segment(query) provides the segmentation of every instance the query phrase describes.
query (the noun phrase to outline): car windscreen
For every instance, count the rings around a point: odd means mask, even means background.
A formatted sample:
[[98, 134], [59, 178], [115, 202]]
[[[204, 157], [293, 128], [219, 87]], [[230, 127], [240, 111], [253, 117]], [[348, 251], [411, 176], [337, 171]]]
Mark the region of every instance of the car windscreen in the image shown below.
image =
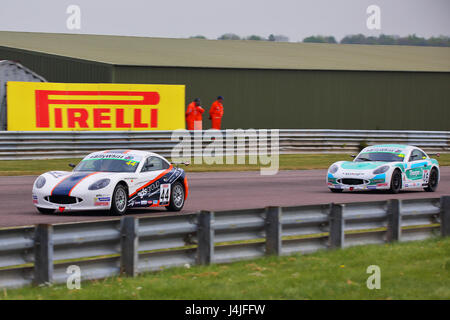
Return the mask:
[[405, 157], [404, 154], [395, 153], [387, 152], [368, 152], [366, 153], [360, 153], [354, 161], [356, 162], [371, 161], [392, 162], [403, 162]]
[[132, 160], [128, 159], [111, 159], [94, 158], [90, 159], [83, 159], [73, 170], [78, 172], [81, 171], [85, 172], [89, 171], [100, 172], [135, 172], [139, 164], [139, 161]]

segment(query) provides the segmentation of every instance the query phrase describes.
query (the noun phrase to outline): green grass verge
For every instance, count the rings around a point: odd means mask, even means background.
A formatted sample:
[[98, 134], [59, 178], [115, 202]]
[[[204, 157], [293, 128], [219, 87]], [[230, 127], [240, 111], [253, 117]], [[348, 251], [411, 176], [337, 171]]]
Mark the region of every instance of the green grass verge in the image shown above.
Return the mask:
[[[270, 257], [228, 264], [166, 269], [159, 272], [143, 274], [135, 278], [115, 277], [102, 280], [83, 282], [81, 290], [68, 290], [65, 285], [57, 285], [50, 287], [27, 287], [0, 291], [0, 299], [389, 299], [450, 299], [450, 238], [436, 238], [423, 241], [378, 245], [370, 245], [348, 248], [343, 250], [321, 251], [307, 255], [297, 255], [281, 257]], [[366, 283], [369, 276], [366, 272], [368, 265], [378, 265], [381, 270], [381, 289], [368, 290]]]
[[[76, 164], [82, 159], [78, 158], [72, 158], [70, 159], [57, 159], [35, 160], [0, 160], [0, 176], [27, 175], [36, 175], [47, 171], [56, 170], [72, 170], [68, 165], [70, 162]], [[294, 154], [290, 155], [280, 155], [279, 170], [296, 170], [319, 169], [327, 169], [333, 162], [341, 160], [351, 160], [348, 154]], [[227, 171], [244, 171], [257, 170], [267, 165], [249, 164], [248, 157], [245, 164], [226, 164], [224, 159], [223, 164], [212, 164], [212, 165], [192, 163], [190, 166], [184, 167], [187, 172]], [[438, 159], [441, 166], [450, 166], [450, 154], [443, 154]]]

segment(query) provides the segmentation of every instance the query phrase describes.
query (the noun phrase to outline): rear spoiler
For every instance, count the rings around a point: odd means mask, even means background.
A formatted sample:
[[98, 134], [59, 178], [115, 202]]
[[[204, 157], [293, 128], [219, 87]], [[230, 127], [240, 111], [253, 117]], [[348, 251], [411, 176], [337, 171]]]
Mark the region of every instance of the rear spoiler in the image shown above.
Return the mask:
[[175, 166], [186, 165], [184, 166], [189, 166], [190, 164], [190, 162], [188, 161], [184, 162], [172, 162], [171, 164]]
[[430, 155], [430, 153], [427, 155], [431, 156], [440, 157], [440, 153], [431, 153]]

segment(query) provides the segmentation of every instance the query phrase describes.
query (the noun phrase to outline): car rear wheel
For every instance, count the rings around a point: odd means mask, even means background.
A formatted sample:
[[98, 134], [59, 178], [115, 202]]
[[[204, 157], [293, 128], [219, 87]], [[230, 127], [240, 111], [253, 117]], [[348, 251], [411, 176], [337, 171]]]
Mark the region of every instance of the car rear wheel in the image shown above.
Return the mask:
[[392, 175], [390, 186], [390, 192], [394, 194], [396, 194], [401, 190], [402, 184], [402, 176], [400, 171], [399, 170], [395, 170]]
[[37, 206], [38, 211], [43, 214], [53, 214], [55, 211], [55, 209], [49, 209], [38, 207]]
[[430, 173], [428, 184], [424, 189], [425, 191], [429, 192], [433, 192], [437, 189], [439, 177], [437, 169], [433, 168]]
[[329, 188], [330, 191], [334, 193], [339, 193], [343, 192], [343, 189], [335, 189]]
[[172, 188], [170, 198], [170, 202], [166, 209], [172, 211], [179, 211], [183, 208], [184, 204], [185, 196], [185, 191], [183, 185], [179, 182], [175, 182], [172, 186]]
[[115, 188], [113, 193], [110, 212], [115, 215], [123, 215], [126, 213], [128, 200], [128, 194], [126, 189], [122, 184], [118, 184]]

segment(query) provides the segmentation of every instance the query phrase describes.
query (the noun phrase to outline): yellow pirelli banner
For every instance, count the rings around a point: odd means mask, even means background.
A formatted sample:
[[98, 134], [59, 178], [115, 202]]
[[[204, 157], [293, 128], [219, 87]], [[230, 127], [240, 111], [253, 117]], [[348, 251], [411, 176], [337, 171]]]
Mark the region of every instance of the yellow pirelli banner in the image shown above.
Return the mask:
[[185, 128], [185, 85], [113, 84], [87, 84], [63, 83], [11, 82], [7, 82], [7, 130], [12, 131], [41, 131], [102, 130], [107, 131], [118, 130], [172, 130]]

